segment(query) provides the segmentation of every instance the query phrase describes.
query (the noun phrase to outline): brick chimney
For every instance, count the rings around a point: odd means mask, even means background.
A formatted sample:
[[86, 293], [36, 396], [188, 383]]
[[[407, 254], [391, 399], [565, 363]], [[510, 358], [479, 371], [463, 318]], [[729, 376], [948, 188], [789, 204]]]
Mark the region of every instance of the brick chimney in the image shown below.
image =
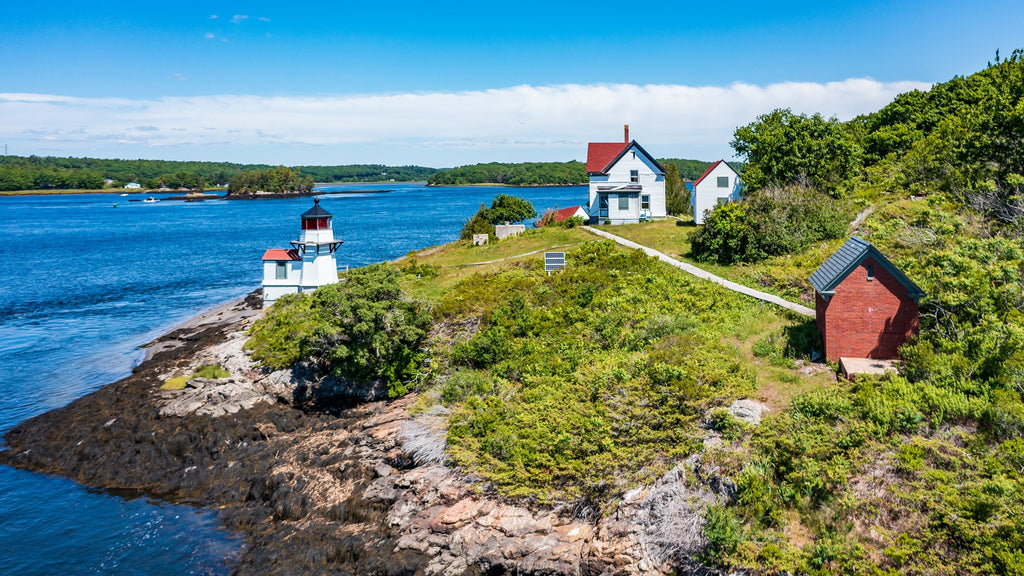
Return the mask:
[[625, 123], [624, 128], [624, 140], [627, 144], [628, 143], [630, 142], [629, 133], [629, 125]]

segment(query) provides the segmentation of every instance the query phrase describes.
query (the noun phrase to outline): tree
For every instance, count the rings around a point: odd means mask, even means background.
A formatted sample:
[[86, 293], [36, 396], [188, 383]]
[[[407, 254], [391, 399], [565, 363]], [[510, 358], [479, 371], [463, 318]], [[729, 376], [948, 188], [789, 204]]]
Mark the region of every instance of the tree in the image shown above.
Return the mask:
[[486, 234], [490, 237], [495, 237], [495, 226], [490, 222], [489, 210], [482, 202], [479, 209], [473, 216], [468, 219], [460, 233], [460, 240], [472, 240], [473, 236], [477, 234]]
[[537, 213], [532, 203], [527, 200], [514, 196], [503, 194], [499, 194], [492, 201], [488, 216], [491, 223], [496, 224], [504, 222], [521, 222], [527, 219], [535, 217]]
[[666, 209], [669, 215], [683, 216], [691, 213], [691, 199], [689, 189], [682, 180], [678, 167], [674, 164], [670, 164], [667, 169], [665, 179], [666, 201]]
[[753, 123], [736, 129], [731, 145], [748, 164], [744, 174], [744, 182], [751, 191], [774, 185], [806, 184], [833, 196], [838, 196], [846, 180], [853, 175], [860, 164], [860, 150], [842, 124], [835, 118], [825, 119], [819, 113], [812, 116], [794, 114], [790, 109], [778, 109], [758, 117]]
[[419, 367], [422, 357], [421, 346], [432, 319], [416, 302], [405, 297], [400, 289], [400, 272], [384, 264], [375, 264], [350, 271], [344, 281], [322, 287], [313, 293], [311, 307], [320, 317], [321, 323], [310, 337], [309, 349], [315, 359], [336, 376], [345, 376], [364, 382], [379, 379], [387, 383], [391, 398], [408, 393], [408, 383]]
[[716, 207], [691, 239], [693, 256], [700, 261], [730, 264], [739, 261], [752, 262], [779, 255], [796, 252], [815, 242], [842, 237], [846, 232], [850, 218], [848, 210], [837, 200], [808, 188], [792, 186], [785, 188], [772, 188], [755, 191], [739, 202], [732, 202]]

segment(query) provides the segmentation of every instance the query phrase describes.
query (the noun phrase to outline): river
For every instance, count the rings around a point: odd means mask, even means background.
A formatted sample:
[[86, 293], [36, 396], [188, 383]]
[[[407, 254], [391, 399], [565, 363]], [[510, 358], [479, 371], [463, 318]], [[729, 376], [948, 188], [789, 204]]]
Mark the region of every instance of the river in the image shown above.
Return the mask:
[[[299, 215], [313, 204], [311, 199], [142, 203], [140, 195], [90, 194], [0, 197], [0, 435], [27, 418], [58, 407], [129, 374], [144, 356], [139, 346], [199, 312], [257, 289], [263, 272], [260, 257], [267, 248], [284, 247], [299, 234]], [[221, 529], [213, 512], [153, 500], [141, 495], [92, 490], [65, 479], [0, 467], [0, 574], [227, 574], [243, 543], [237, 536]], [[322, 206], [333, 214], [335, 235], [344, 242], [337, 255], [339, 266], [358, 266], [398, 257], [412, 250], [455, 240], [463, 222], [497, 193], [509, 193], [531, 200], [539, 211], [583, 203], [587, 198], [586, 186], [507, 189], [480, 187], [433, 187], [396, 183], [385, 185], [340, 185], [321, 188], [356, 193], [320, 195]]]

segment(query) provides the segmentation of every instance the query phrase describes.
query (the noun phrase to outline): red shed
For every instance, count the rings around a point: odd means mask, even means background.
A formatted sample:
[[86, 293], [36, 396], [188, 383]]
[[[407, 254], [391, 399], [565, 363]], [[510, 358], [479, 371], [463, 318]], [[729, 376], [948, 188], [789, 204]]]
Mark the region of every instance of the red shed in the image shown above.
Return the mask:
[[910, 280], [870, 243], [858, 237], [852, 237], [809, 278], [816, 291], [816, 312], [817, 326], [824, 342], [826, 359], [837, 360], [841, 357], [883, 359], [898, 358], [897, 349], [918, 331], [919, 310], [918, 301], [925, 293]]

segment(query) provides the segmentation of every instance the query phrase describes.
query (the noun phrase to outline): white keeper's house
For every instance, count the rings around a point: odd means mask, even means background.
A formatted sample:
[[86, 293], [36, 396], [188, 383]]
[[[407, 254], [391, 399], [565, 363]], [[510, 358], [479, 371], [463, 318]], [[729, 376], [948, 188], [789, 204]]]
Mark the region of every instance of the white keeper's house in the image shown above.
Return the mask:
[[624, 141], [612, 143], [589, 143], [586, 168], [589, 178], [589, 221], [598, 224], [608, 222], [613, 224], [636, 223], [656, 218], [666, 218], [665, 169], [634, 140], [629, 140], [629, 125], [624, 128]]
[[743, 185], [738, 173], [725, 160], [719, 160], [707, 169], [703, 175], [694, 182], [691, 198], [691, 205], [695, 224], [701, 225], [709, 213], [718, 205], [741, 199], [743, 194]]
[[263, 256], [263, 293], [264, 307], [269, 306], [284, 294], [310, 292], [321, 286], [338, 282], [338, 271], [335, 253], [342, 242], [334, 238], [331, 214], [319, 206], [319, 199], [314, 199], [314, 206], [301, 215], [301, 228], [298, 240], [290, 242], [292, 249], [268, 249]]

